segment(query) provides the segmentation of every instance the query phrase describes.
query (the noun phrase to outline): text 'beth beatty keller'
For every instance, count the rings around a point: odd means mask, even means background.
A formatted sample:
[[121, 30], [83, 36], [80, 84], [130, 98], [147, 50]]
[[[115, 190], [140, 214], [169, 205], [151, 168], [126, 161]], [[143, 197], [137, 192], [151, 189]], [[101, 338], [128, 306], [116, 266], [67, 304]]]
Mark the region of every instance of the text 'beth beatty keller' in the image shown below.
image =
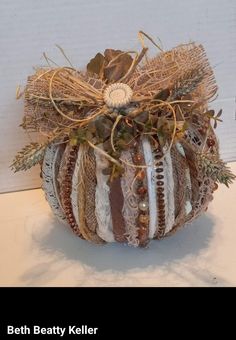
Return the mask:
[[7, 334], [22, 335], [28, 335], [32, 334], [37, 335], [58, 335], [62, 337], [67, 334], [70, 335], [96, 335], [98, 331], [98, 328], [94, 327], [89, 327], [86, 325], [79, 326], [79, 327], [75, 325], [70, 325], [67, 327], [51, 326], [53, 327], [42, 327], [37, 325], [30, 327], [26, 326], [26, 325], [19, 327], [15, 327], [11, 325], [7, 325]]

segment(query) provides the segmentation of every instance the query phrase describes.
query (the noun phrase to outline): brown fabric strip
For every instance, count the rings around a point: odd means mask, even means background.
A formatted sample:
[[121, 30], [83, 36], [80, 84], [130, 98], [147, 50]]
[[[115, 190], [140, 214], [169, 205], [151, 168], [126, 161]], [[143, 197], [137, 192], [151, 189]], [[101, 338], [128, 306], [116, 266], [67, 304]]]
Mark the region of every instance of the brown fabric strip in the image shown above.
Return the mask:
[[177, 185], [175, 188], [175, 206], [176, 212], [175, 216], [176, 216], [174, 225], [172, 229], [164, 236], [167, 236], [171, 235], [174, 233], [180, 228], [183, 226], [186, 221], [186, 214], [185, 205], [187, 198], [187, 186], [186, 173], [185, 171], [188, 165], [186, 161], [186, 158], [181, 155], [175, 146], [173, 146], [171, 151], [172, 163], [174, 167], [173, 169], [173, 173], [175, 173], [174, 178], [174, 180], [177, 180]]
[[88, 227], [91, 231], [95, 233], [98, 227], [97, 219], [95, 213], [96, 204], [95, 203], [95, 197], [97, 181], [96, 178], [96, 159], [94, 153], [94, 151], [91, 147], [88, 152], [89, 163], [89, 167], [88, 165], [86, 171], [86, 176], [84, 180], [85, 182], [85, 202], [86, 200], [85, 209], [85, 213], [86, 223]]
[[125, 224], [122, 212], [123, 205], [124, 203], [124, 199], [121, 186], [121, 182], [120, 178], [115, 178], [110, 184], [110, 192], [109, 196], [111, 208], [112, 221], [113, 225], [113, 231], [115, 239], [118, 242], [125, 242], [127, 241], [125, 235], [126, 230], [125, 229]]
[[174, 183], [175, 205], [175, 217], [179, 216], [180, 213], [181, 215], [181, 210], [185, 210], [186, 194], [186, 173], [185, 171], [187, 166], [185, 158], [180, 154], [175, 145], [171, 149], [171, 154], [173, 170]]
[[196, 167], [196, 159], [195, 155], [192, 151], [191, 149], [186, 142], [182, 142], [182, 145], [184, 149], [188, 166], [189, 166], [191, 182], [192, 192], [191, 198], [192, 212], [189, 214], [188, 219], [189, 220], [192, 218], [190, 217], [195, 215], [196, 205], [198, 201], [200, 196], [200, 192], [201, 182], [199, 182], [199, 176], [198, 171]]

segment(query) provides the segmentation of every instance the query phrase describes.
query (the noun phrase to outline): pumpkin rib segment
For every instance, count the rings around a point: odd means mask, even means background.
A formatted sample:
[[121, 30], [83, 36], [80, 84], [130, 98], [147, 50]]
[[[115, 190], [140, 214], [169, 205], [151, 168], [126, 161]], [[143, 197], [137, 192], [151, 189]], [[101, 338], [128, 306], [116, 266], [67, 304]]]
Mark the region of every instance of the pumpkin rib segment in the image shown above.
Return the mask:
[[48, 202], [53, 212], [58, 219], [62, 222], [67, 224], [65, 214], [60, 201], [59, 185], [56, 179], [59, 171], [60, 163], [64, 150], [64, 146], [60, 145], [56, 145], [52, 142], [46, 149], [43, 161], [42, 168], [42, 177], [43, 181], [42, 188], [45, 194], [46, 199]]

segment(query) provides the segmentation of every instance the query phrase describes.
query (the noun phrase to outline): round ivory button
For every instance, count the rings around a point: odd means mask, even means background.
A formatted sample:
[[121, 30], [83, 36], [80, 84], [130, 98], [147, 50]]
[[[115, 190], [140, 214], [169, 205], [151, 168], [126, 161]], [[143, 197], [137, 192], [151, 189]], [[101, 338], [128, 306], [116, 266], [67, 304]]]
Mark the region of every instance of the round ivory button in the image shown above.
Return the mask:
[[130, 102], [132, 97], [133, 92], [130, 87], [126, 84], [122, 83], [115, 83], [111, 85], [110, 85], [105, 89], [104, 94], [104, 100], [107, 106], [113, 108], [119, 108], [127, 106]]

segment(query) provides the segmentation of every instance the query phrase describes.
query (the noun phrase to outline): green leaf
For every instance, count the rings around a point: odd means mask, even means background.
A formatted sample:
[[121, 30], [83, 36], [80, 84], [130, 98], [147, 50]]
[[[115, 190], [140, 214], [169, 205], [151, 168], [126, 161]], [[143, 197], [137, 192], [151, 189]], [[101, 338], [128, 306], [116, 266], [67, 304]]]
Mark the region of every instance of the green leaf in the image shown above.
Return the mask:
[[78, 143], [78, 139], [76, 137], [72, 137], [72, 139], [71, 137], [69, 142], [71, 146], [76, 146]]
[[232, 172], [225, 162], [222, 161], [218, 156], [219, 155], [213, 155], [209, 153], [200, 153], [202, 154], [197, 154], [197, 159], [199, 168], [200, 168], [204, 175], [208, 176], [209, 177], [216, 182], [224, 184], [228, 187], [235, 179], [236, 177]]
[[45, 150], [48, 144], [31, 143], [30, 144], [24, 147], [15, 157], [10, 167], [11, 167], [14, 172], [17, 172], [21, 170], [27, 170], [34, 166], [42, 161], [45, 153]]

